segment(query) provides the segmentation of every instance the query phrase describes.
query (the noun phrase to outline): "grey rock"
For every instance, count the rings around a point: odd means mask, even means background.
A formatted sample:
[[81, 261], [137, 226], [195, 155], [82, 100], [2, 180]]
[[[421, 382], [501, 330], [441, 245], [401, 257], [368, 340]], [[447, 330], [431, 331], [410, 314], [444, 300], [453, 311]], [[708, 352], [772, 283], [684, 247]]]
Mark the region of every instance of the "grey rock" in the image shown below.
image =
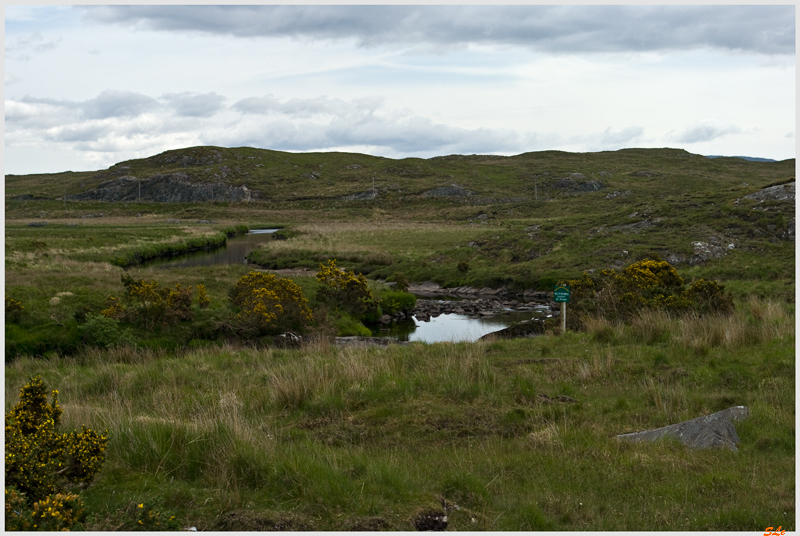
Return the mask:
[[453, 185], [435, 188], [427, 191], [421, 194], [426, 197], [459, 197], [472, 195], [472, 192], [456, 184], [451, 184]]
[[769, 187], [748, 195], [744, 196], [747, 199], [757, 200], [761, 202], [768, 200], [779, 201], [795, 201], [795, 182], [793, 181], [786, 184]]
[[705, 416], [655, 429], [632, 433], [617, 435], [617, 439], [633, 441], [652, 441], [667, 437], [676, 439], [688, 447], [697, 448], [725, 447], [737, 452], [736, 444], [740, 442], [732, 421], [743, 419], [749, 415], [749, 409], [744, 406], [736, 406]]
[[184, 202], [222, 201], [245, 202], [252, 201], [258, 197], [258, 193], [244, 186], [235, 187], [225, 183], [192, 183], [188, 175], [184, 173], [174, 173], [170, 174], [158, 175], [145, 179], [140, 179], [130, 176], [125, 176], [99, 184], [96, 188], [77, 194], [67, 195], [68, 200], [117, 202], [124, 201], [169, 202], [177, 203]]
[[37, 227], [42, 227], [48, 225], [48, 222], [44, 221], [45, 222], [32, 222], [28, 223], [28, 226]]

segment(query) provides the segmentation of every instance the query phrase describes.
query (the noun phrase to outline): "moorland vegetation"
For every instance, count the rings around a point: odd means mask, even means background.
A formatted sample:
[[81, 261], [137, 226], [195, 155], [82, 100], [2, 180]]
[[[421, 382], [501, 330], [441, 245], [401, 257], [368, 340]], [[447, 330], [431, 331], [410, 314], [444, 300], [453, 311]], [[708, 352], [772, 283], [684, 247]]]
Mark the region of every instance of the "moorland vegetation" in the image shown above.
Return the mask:
[[[396, 160], [344, 153], [294, 154], [246, 148], [199, 147], [164, 153], [100, 171], [6, 177], [6, 528], [262, 530], [401, 530], [443, 528], [463, 530], [763, 530], [768, 526], [795, 527], [794, 162], [751, 162], [734, 158], [709, 159], [678, 150], [657, 149], [578, 154], [551, 151], [504, 157], [478, 155]], [[379, 316], [415, 308], [408, 286], [427, 280], [448, 287], [494, 287], [520, 294], [568, 281], [574, 292], [568, 333], [551, 328], [531, 339], [360, 347], [337, 347], [333, 335], [366, 335]], [[690, 449], [677, 442], [621, 443], [614, 436], [694, 418], [735, 405], [750, 407], [751, 417], [736, 424], [739, 451]], [[250, 228], [280, 227], [282, 235], [249, 255], [252, 264], [155, 269], [146, 260], [219, 245]], [[190, 183], [223, 184], [213, 201], [164, 203], [150, 197], [112, 200], [117, 185], [157, 176]], [[40, 487], [26, 488], [8, 453], [41, 460]], [[81, 440], [92, 446], [96, 463], [81, 474], [78, 452]], [[219, 193], [244, 186], [253, 195], [250, 202], [219, 200]], [[41, 420], [36, 442], [21, 430], [25, 412]], [[80, 200], [80, 193], [105, 187], [101, 200]], [[59, 391], [48, 403], [47, 388]]]

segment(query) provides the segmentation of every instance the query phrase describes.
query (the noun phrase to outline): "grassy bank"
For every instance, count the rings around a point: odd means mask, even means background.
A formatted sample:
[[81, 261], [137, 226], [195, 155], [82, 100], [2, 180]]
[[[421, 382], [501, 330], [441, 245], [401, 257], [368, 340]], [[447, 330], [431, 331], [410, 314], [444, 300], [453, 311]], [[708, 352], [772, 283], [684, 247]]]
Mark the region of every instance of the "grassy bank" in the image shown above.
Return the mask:
[[[753, 300], [730, 318], [672, 319], [663, 315], [645, 315], [627, 327], [595, 322], [587, 333], [498, 342], [339, 349], [322, 342], [297, 350], [210, 347], [171, 355], [150, 351], [88, 350], [68, 359], [20, 359], [6, 367], [6, 411], [15, 401], [16, 392], [29, 376], [41, 373], [59, 391], [66, 425], [108, 429], [111, 438], [106, 465], [94, 486], [82, 493], [92, 514], [87, 529], [129, 528], [136, 504], [145, 503], [176, 516], [183, 525], [205, 530], [251, 530], [277, 527], [334, 530], [359, 528], [413, 530], [415, 516], [428, 509], [446, 511], [450, 530], [760, 530], [768, 526], [795, 527], [794, 315], [781, 305]], [[688, 449], [677, 443], [631, 444], [618, 442], [613, 436], [689, 419], [736, 405], [747, 405], [753, 414], [736, 425], [740, 451]]]

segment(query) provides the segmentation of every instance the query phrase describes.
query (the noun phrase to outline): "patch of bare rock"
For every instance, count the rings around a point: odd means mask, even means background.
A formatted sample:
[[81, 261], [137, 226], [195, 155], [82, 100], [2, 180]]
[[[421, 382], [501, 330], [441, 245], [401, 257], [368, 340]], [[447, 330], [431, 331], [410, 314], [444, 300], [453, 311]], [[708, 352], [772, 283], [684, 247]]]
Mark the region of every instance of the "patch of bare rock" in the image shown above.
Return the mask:
[[736, 452], [739, 439], [732, 421], [743, 419], [749, 415], [749, 408], [742, 406], [736, 406], [709, 415], [655, 429], [618, 435], [618, 439], [638, 442], [643, 441], [653, 441], [663, 438], [671, 438], [676, 439], [688, 447], [695, 448], [701, 448], [724, 447]]

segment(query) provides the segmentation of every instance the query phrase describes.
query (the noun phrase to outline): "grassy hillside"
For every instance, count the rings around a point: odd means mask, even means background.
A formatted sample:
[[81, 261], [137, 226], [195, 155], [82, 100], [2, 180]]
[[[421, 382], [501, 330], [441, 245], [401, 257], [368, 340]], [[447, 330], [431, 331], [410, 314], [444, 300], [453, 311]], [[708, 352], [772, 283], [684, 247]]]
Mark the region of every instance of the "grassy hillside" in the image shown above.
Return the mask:
[[[66, 174], [6, 177], [7, 256], [52, 233], [47, 229], [26, 227], [26, 223], [45, 220], [89, 226], [117, 223], [141, 229], [143, 240], [157, 240], [167, 220], [182, 220], [184, 232], [193, 220], [205, 219], [227, 224], [270, 222], [299, 230], [295, 238], [255, 253], [251, 259], [267, 267], [315, 267], [321, 258], [353, 258], [347, 266], [381, 279], [400, 271], [413, 280], [433, 280], [446, 286], [511, 286], [517, 288], [548, 287], [556, 277], [574, 277], [587, 270], [618, 267], [654, 253], [687, 271], [691, 277], [716, 277], [738, 288], [742, 279], [762, 289], [758, 291], [790, 300], [794, 297], [794, 202], [748, 200], [744, 196], [794, 179], [794, 161], [752, 162], [737, 158], [708, 158], [673, 149], [638, 149], [578, 154], [550, 151], [507, 157], [476, 155], [397, 160], [345, 153], [296, 154], [248, 148], [228, 149], [201, 147], [166, 152], [149, 158], [124, 162], [93, 174]], [[249, 203], [120, 203], [56, 201], [65, 189], [75, 194], [117, 176], [145, 177], [178, 172], [187, 174], [193, 182], [218, 181], [237, 186], [243, 184], [259, 192], [262, 200]], [[469, 271], [457, 271], [459, 262], [468, 263]], [[19, 199], [20, 194], [52, 199]], [[371, 199], [374, 178], [376, 197]]]

